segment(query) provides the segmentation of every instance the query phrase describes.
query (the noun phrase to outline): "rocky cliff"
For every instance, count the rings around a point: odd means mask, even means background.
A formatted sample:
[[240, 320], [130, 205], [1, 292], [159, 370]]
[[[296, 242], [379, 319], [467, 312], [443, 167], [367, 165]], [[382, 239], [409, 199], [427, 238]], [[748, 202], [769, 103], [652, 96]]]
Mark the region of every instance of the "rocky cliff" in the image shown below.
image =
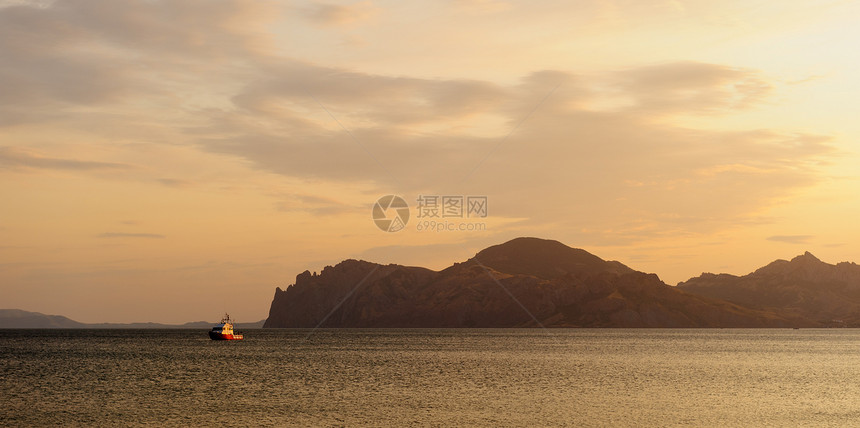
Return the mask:
[[277, 289], [264, 327], [538, 327], [767, 327], [811, 325], [800, 317], [745, 307], [709, 297], [693, 295], [665, 284], [655, 275], [636, 271], [618, 262], [604, 260], [583, 250], [568, 247], [560, 242], [534, 238], [518, 238], [505, 243], [485, 249], [470, 259], [437, 272], [423, 268], [379, 264], [355, 260], [346, 260], [317, 274], [305, 272], [297, 276], [295, 284], [285, 290]]
[[804, 318], [822, 326], [860, 326], [860, 266], [854, 263], [843, 262], [835, 265], [823, 262], [807, 251], [789, 261], [777, 260], [747, 275], [741, 276], [705, 273], [700, 276], [678, 284], [678, 288], [692, 294], [725, 300], [742, 306]]

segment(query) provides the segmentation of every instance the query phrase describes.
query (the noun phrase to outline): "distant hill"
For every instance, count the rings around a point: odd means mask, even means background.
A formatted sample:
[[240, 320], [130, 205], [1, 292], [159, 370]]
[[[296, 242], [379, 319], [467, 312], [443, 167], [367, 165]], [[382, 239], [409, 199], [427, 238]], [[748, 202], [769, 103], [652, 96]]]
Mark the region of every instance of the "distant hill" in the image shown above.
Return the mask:
[[800, 317], [744, 307], [721, 300], [690, 294], [662, 282], [656, 275], [638, 272], [618, 262], [604, 260], [583, 250], [569, 247], [557, 241], [534, 238], [519, 238], [480, 251], [475, 257], [438, 272], [423, 268], [380, 264], [356, 260], [346, 260], [317, 274], [306, 271], [296, 276], [296, 282], [285, 290], [277, 289], [264, 327], [525, 327], [545, 326], [550, 327], [767, 327], [812, 325]]
[[[55, 329], [70, 328], [103, 329], [209, 329], [214, 323], [203, 321], [191, 322], [179, 325], [151, 323], [81, 323], [60, 315], [46, 315], [41, 313], [24, 311], [19, 309], [0, 309], [0, 325], [7, 329], [51, 328]], [[236, 329], [244, 328], [249, 329], [262, 327], [264, 320], [252, 323], [238, 323], [234, 325]]]
[[823, 262], [807, 251], [789, 261], [777, 260], [747, 275], [741, 276], [706, 273], [678, 284], [678, 288], [689, 293], [721, 299], [752, 308], [779, 312], [807, 318], [823, 326], [860, 326], [860, 266], [854, 263], [844, 262], [834, 265]]
[[0, 323], [5, 329], [28, 328], [85, 328], [86, 324], [80, 323], [63, 316], [55, 315], [48, 315], [16, 309], [0, 309]]

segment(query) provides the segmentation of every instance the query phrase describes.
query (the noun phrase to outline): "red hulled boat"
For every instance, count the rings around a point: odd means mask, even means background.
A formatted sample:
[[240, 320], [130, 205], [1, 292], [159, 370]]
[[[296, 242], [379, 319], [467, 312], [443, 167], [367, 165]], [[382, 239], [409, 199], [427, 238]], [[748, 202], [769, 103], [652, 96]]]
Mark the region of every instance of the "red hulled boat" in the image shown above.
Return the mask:
[[209, 332], [209, 337], [213, 340], [243, 340], [243, 334], [235, 334], [233, 330], [233, 323], [228, 314], [226, 314], [219, 324], [212, 328]]

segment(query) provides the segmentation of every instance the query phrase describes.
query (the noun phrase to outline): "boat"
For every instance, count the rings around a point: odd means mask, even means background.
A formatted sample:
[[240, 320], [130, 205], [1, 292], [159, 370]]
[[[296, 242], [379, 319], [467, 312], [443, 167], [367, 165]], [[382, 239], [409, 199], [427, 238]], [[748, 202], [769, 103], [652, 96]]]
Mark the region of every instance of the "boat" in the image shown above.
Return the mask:
[[220, 323], [214, 327], [209, 332], [210, 339], [215, 340], [243, 340], [243, 334], [235, 334], [233, 330], [233, 322], [230, 318], [229, 314], [225, 314]]

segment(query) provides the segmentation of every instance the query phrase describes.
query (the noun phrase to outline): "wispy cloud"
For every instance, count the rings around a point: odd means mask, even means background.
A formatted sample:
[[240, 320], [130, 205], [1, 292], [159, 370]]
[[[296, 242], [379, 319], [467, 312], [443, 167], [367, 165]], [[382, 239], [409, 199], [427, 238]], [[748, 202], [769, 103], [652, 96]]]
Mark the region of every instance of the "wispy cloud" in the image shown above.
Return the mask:
[[167, 237], [165, 235], [149, 233], [131, 233], [109, 232], [108, 232], [97, 235], [98, 238], [133, 238], [156, 239], [163, 239]]
[[305, 14], [314, 24], [325, 27], [338, 26], [345, 26], [366, 20], [376, 14], [379, 11], [373, 6], [371, 2], [366, 1], [345, 5], [332, 4], [326, 3], [316, 4], [303, 10]]
[[264, 22], [276, 15], [268, 2], [233, 0], [216, 1], [182, 0], [161, 1], [133, 0], [107, 5], [97, 0], [66, 0], [60, 1], [22, 3], [0, 9], [0, 80], [4, 89], [0, 93], [0, 126], [62, 119], [64, 109], [76, 106], [101, 106], [141, 97], [172, 97], [175, 89], [160, 78], [153, 78], [155, 69], [166, 72], [190, 68], [207, 69], [212, 62], [230, 58], [238, 59], [253, 56], [267, 44], [267, 38], [247, 30], [249, 22]]
[[[775, 198], [820, 181], [820, 164], [834, 155], [829, 136], [798, 133], [776, 126], [734, 131], [695, 129], [674, 124], [672, 115], [721, 115], [758, 105], [775, 90], [770, 78], [759, 70], [712, 63], [680, 61], [619, 68], [598, 74], [540, 68], [523, 74], [519, 81], [472, 78], [432, 78], [322, 65], [261, 50], [267, 39], [251, 30], [272, 11], [247, 0], [212, 2], [201, 8], [199, 0], [154, 1], [132, 0], [120, 6], [106, 7], [96, 0], [69, 0], [41, 8], [21, 6], [0, 10], [0, 57], [12, 58], [0, 64], [0, 77], [8, 90], [0, 93], [0, 120], [31, 120], [47, 111], [62, 114], [64, 105], [89, 106], [146, 96], [144, 103], [160, 105], [179, 88], [197, 101], [213, 97], [193, 93], [198, 82], [187, 77], [188, 70], [214, 71], [212, 85], [221, 82], [217, 107], [194, 109], [194, 125], [176, 139], [195, 148], [247, 160], [252, 167], [303, 180], [360, 183], [370, 189], [403, 193], [467, 191], [491, 195], [494, 214], [531, 220], [530, 228], [586, 230], [588, 236], [649, 238], [686, 230], [704, 231], [747, 221]], [[286, 9], [321, 26], [344, 26], [371, 18], [375, 10], [370, 2], [346, 4], [316, 3]], [[0, 153], [0, 168], [46, 168], [92, 170], [127, 167], [121, 164], [6, 150]], [[321, 215], [339, 214], [357, 208], [338, 202], [279, 196], [278, 210], [300, 209]], [[137, 70], [123, 55], [161, 71], [159, 81]], [[188, 182], [168, 174], [153, 179], [168, 187], [182, 187]], [[538, 102], [560, 82], [565, 82], [543, 103]], [[67, 56], [69, 49], [87, 53], [82, 57]], [[467, 176], [484, 157], [486, 161], [473, 176]]]
[[615, 75], [617, 88], [635, 101], [630, 110], [653, 116], [659, 113], [711, 113], [748, 107], [763, 100], [772, 90], [772, 85], [759, 73], [753, 70], [692, 61], [683, 61], [630, 69]]
[[179, 188], [186, 187], [192, 183], [188, 181], [180, 179], [166, 178], [160, 178], [156, 180], [165, 186]]
[[[818, 182], [820, 163], [835, 155], [830, 136], [797, 133], [765, 128], [735, 131], [690, 128], [655, 118], [677, 115], [729, 113], [759, 103], [771, 88], [757, 71], [704, 63], [684, 62], [621, 70], [601, 77], [549, 70], [527, 74], [517, 84], [501, 85], [487, 81], [396, 77], [289, 62], [268, 69], [233, 98], [235, 111], [212, 113], [210, 135], [198, 140], [205, 150], [242, 157], [262, 169], [292, 177], [374, 183], [397, 192], [413, 194], [430, 190], [449, 192], [515, 125], [528, 118], [463, 186], [493, 196], [494, 212], [501, 216], [532, 218], [535, 225], [554, 225], [555, 229], [592, 228], [607, 236], [650, 237], [692, 229], [702, 232], [747, 221], [775, 198], [797, 188]], [[309, 118], [307, 112], [318, 108], [306, 91], [311, 91], [350, 129], [350, 134]], [[468, 118], [496, 123], [494, 135], [464, 133], [444, 125]], [[610, 110], [598, 106], [603, 95], [631, 100]], [[532, 114], [528, 112], [562, 80], [564, 84]], [[622, 228], [632, 218], [643, 219], [643, 224]], [[351, 135], [363, 143], [358, 147]]]
[[297, 194], [280, 196], [281, 200], [276, 203], [276, 207], [279, 211], [288, 212], [307, 212], [319, 216], [328, 216], [337, 215], [367, 208], [364, 206], [357, 206], [326, 197], [317, 195]]
[[806, 244], [810, 242], [815, 236], [809, 235], [776, 235], [765, 238], [770, 241], [780, 242], [794, 244]]
[[17, 169], [26, 168], [81, 171], [121, 169], [127, 169], [131, 166], [121, 163], [91, 161], [63, 158], [56, 158], [46, 156], [29, 151], [11, 147], [0, 147], [0, 169]]

